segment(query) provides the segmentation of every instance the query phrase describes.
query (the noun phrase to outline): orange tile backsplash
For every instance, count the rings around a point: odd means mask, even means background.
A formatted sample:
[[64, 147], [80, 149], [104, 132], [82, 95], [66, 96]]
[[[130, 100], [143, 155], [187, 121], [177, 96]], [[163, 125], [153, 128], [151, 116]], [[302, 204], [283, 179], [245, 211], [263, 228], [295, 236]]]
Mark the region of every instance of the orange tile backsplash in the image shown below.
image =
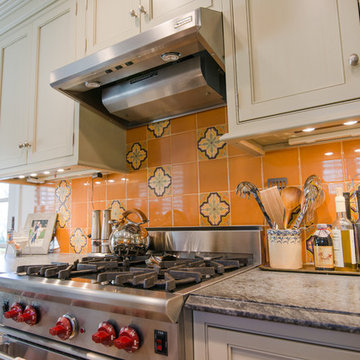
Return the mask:
[[[253, 157], [234, 147], [221, 142], [219, 138], [226, 130], [226, 107], [135, 128], [127, 132], [127, 159], [129, 174], [110, 174], [99, 180], [88, 178], [60, 181], [55, 190], [55, 204], [59, 217], [57, 234], [62, 252], [86, 253], [91, 248], [87, 235], [91, 230], [91, 213], [93, 209], [111, 208], [113, 218], [118, 218], [125, 209], [137, 207], [149, 216], [150, 226], [192, 226], [264, 224], [263, 218], [254, 199], [241, 199], [235, 193], [236, 186], [240, 181], [249, 180], [260, 188], [267, 187], [267, 178], [280, 177], [288, 177], [288, 185], [301, 186], [308, 175], [317, 174], [323, 180], [326, 194], [325, 203], [319, 208], [317, 216], [319, 222], [331, 223], [335, 216], [334, 196], [337, 185], [349, 190], [351, 179], [360, 169], [360, 152], [354, 151], [360, 148], [360, 140], [340, 141], [327, 144], [314, 145], [271, 152], [261, 157]], [[38, 204], [39, 211], [46, 206]], [[51, 204], [47, 203], [46, 208], [51, 208]], [[48, 188], [44, 194], [49, 194]]]

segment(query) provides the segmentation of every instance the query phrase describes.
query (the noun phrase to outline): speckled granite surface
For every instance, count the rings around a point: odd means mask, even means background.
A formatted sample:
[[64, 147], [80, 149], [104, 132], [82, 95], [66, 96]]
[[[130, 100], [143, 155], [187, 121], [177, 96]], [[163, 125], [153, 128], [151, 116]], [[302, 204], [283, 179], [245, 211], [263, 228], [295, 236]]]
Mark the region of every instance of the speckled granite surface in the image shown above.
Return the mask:
[[352, 276], [292, 273], [265, 271], [254, 269], [197, 291], [190, 296], [186, 303], [186, 307], [195, 310], [205, 311], [229, 315], [247, 317], [301, 325], [356, 333], [360, 333], [360, 277]]

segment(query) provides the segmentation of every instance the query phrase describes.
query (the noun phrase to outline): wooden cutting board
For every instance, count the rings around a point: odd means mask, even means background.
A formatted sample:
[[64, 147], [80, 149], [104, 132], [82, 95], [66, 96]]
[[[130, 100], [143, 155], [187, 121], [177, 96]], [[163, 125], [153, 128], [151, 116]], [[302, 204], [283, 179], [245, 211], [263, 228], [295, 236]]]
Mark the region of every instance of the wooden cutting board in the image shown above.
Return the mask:
[[279, 189], [275, 186], [270, 188], [262, 190], [260, 192], [261, 199], [263, 203], [264, 207], [266, 211], [269, 215], [272, 221], [276, 223], [279, 229], [284, 229], [284, 224], [285, 208], [280, 195]]

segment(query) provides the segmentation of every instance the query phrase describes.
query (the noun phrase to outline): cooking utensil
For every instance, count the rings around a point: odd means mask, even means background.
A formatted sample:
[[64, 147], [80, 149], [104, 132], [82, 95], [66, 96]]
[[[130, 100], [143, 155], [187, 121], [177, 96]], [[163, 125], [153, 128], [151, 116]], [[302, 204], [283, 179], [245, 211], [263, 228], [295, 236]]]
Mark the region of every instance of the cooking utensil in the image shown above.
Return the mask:
[[268, 189], [265, 189], [260, 192], [261, 199], [267, 213], [269, 214], [272, 221], [276, 223], [279, 229], [284, 229], [284, 222], [285, 208], [280, 195], [279, 189], [275, 186]]
[[319, 190], [317, 186], [310, 184], [309, 186], [304, 189], [304, 194], [305, 200], [304, 205], [296, 220], [294, 224], [293, 229], [298, 229], [305, 215], [310, 207], [315, 203], [316, 199], [319, 195]]
[[267, 181], [267, 187], [269, 188], [275, 186], [277, 186], [280, 192], [282, 192], [282, 190], [286, 188], [287, 184], [287, 178], [285, 177], [277, 178], [269, 178]]
[[281, 196], [285, 209], [284, 224], [285, 229], [288, 228], [290, 222], [292, 218], [294, 212], [299, 211], [299, 207], [301, 204], [302, 194], [303, 194], [302, 190], [296, 187], [290, 186], [291, 187], [287, 187], [282, 191]]
[[[138, 254], [140, 252], [145, 252], [148, 246], [146, 240], [148, 236], [146, 229], [145, 229], [140, 226], [148, 222], [146, 215], [139, 209], [131, 209], [123, 212], [122, 219], [118, 222], [111, 222], [114, 224], [112, 232], [110, 236], [109, 243], [110, 251], [114, 254], [119, 256], [122, 255], [128, 255], [130, 252]], [[135, 222], [127, 218], [131, 215], [136, 215], [140, 220], [140, 222]]]
[[315, 213], [316, 209], [320, 207], [324, 201], [325, 199], [325, 194], [322, 188], [322, 184], [321, 180], [318, 176], [314, 175], [310, 175], [305, 181], [304, 186], [304, 190], [311, 185], [315, 186], [318, 190], [318, 194], [314, 202], [310, 204], [310, 205], [306, 213], [305, 222], [307, 224], [312, 223], [314, 220]]
[[265, 209], [260, 197], [258, 188], [253, 184], [249, 182], [245, 181], [239, 183], [236, 189], [236, 194], [245, 198], [246, 195], [249, 199], [251, 194], [253, 195], [268, 224], [272, 229], [273, 225], [273, 224], [268, 214]]

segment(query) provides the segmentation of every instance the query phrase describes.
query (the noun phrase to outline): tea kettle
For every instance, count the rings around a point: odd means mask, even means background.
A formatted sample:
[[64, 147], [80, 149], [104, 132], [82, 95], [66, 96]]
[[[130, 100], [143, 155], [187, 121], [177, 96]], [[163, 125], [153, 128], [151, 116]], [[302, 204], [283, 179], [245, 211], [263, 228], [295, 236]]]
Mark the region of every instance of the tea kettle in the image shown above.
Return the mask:
[[[146, 215], [140, 209], [129, 209], [122, 214], [122, 218], [118, 221], [114, 220], [110, 221], [112, 225], [112, 232], [109, 241], [109, 247], [112, 254], [119, 256], [131, 256], [144, 255], [148, 247], [148, 234], [145, 228], [140, 226], [148, 222]], [[128, 219], [128, 217], [133, 214], [140, 218], [140, 222], [135, 222]]]

